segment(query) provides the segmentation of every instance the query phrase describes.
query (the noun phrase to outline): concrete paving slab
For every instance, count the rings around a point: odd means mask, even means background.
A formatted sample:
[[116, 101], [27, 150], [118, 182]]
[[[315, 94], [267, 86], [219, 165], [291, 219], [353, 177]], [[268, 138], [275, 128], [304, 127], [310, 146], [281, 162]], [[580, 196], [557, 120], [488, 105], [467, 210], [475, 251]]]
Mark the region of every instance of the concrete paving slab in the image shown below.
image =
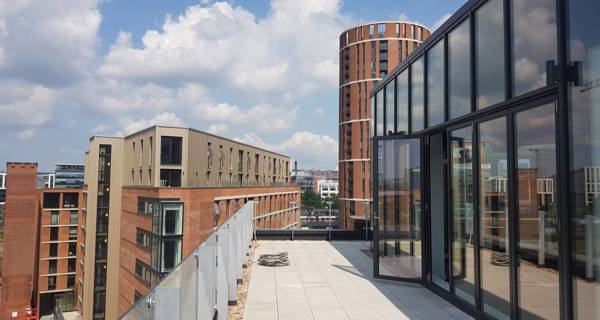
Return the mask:
[[421, 285], [372, 278], [372, 259], [362, 251], [368, 248], [368, 242], [358, 241], [259, 241], [256, 255], [288, 251], [291, 265], [283, 267], [265, 267], [253, 262], [244, 319], [249, 320], [350, 320], [359, 319], [380, 320], [427, 319], [473, 319]]

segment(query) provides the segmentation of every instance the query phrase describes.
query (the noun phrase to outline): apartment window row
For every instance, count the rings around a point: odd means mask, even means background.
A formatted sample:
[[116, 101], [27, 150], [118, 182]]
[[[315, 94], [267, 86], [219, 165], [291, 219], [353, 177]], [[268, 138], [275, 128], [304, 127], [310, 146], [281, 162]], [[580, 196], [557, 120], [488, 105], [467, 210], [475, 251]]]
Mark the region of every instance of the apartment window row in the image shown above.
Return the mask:
[[60, 205], [61, 201], [61, 193], [53, 193], [47, 192], [49, 193], [44, 193], [43, 200], [43, 208], [46, 209], [74, 208], [78, 208], [78, 199], [79, 193], [62, 193], [62, 206]]
[[[50, 214], [50, 225], [59, 225], [61, 224], [60, 217], [61, 216], [60, 211], [51, 211]], [[69, 212], [69, 219], [68, 223], [64, 223], [67, 224], [76, 225], [78, 222], [78, 211], [73, 210]]]
[[[424, 35], [424, 28], [417, 25], [401, 23], [391, 24], [381, 23], [379, 24], [373, 24], [366, 26], [357, 27], [354, 41], [359, 41], [363, 40], [364, 28], [368, 28], [369, 34], [369, 39], [381, 38], [385, 38], [387, 33], [388, 33], [387, 28], [393, 26], [392, 32], [395, 32], [395, 37], [409, 38], [414, 39], [419, 41], [423, 41]], [[350, 44], [350, 31], [346, 31], [342, 37], [341, 42], [342, 47]]]
[[[472, 22], [468, 16], [411, 61], [400, 73], [386, 81], [385, 85], [378, 89], [375, 95], [376, 104], [372, 119], [376, 126], [371, 133], [378, 136], [390, 134], [417, 132], [489, 107], [511, 98], [546, 86], [546, 61], [557, 61], [557, 46], [555, 37], [530, 37], [528, 28], [520, 22], [522, 18], [505, 21], [502, 0], [490, 0], [475, 11]], [[547, 11], [551, 14], [542, 22], [552, 31], [556, 32], [556, 19], [552, 10]], [[509, 45], [512, 50], [511, 55], [504, 55], [507, 46], [504, 35], [508, 26], [512, 31]], [[506, 65], [510, 66], [511, 78], [507, 87]], [[521, 0], [512, 0], [514, 5], [522, 7]], [[471, 34], [470, 23], [474, 24], [475, 33]], [[526, 16], [527, 12], [514, 12], [519, 15]], [[552, 4], [552, 0], [544, 2]]]
[[60, 248], [67, 246], [67, 256], [70, 257], [76, 256], [77, 250], [77, 243], [75, 242], [65, 242], [63, 243], [51, 243], [47, 244], [48, 246], [48, 257], [51, 258], [63, 258], [58, 255], [59, 251], [59, 247]]
[[142, 281], [145, 285], [149, 287], [153, 287], [157, 285], [160, 279], [160, 275], [149, 266], [138, 259], [136, 259], [135, 264], [135, 274], [138, 279]]

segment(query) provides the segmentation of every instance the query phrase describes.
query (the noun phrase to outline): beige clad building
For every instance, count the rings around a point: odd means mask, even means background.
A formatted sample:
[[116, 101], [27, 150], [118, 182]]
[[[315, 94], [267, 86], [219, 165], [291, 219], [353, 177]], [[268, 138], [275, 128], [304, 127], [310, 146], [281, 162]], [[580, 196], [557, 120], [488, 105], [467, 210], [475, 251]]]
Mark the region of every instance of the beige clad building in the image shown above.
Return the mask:
[[[174, 265], [181, 261], [190, 250], [202, 242], [213, 227], [213, 206], [217, 205], [232, 214], [236, 207], [249, 200], [258, 200], [260, 209], [254, 223], [263, 228], [289, 228], [299, 223], [299, 188], [290, 185], [290, 157], [189, 128], [155, 126], [124, 137], [92, 137], [86, 157], [85, 183], [87, 190], [85, 253], [83, 279], [82, 312], [85, 319], [115, 319]], [[167, 235], [161, 233], [174, 224], [175, 230]], [[145, 244], [144, 239], [152, 239], [152, 245]], [[132, 288], [136, 288], [133, 295], [127, 292]], [[224, 216], [218, 223], [223, 223], [228, 216]], [[151, 274], [147, 278], [143, 273]]]

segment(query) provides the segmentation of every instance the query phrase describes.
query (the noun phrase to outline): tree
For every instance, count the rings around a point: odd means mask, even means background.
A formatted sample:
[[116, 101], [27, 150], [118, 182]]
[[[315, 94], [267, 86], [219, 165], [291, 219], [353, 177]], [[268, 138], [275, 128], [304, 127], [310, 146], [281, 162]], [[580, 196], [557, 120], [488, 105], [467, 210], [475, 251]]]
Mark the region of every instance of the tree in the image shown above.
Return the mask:
[[303, 207], [323, 208], [323, 203], [322, 199], [319, 194], [309, 190], [307, 190], [302, 194], [301, 199], [301, 203]]

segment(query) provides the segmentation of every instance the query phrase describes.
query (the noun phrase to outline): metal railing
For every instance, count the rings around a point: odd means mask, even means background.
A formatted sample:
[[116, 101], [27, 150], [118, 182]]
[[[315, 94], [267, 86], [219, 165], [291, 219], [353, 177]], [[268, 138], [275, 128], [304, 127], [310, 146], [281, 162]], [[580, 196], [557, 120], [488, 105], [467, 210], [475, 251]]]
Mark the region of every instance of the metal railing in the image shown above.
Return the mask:
[[138, 300], [120, 319], [127, 320], [150, 319], [195, 319], [200, 320], [227, 319], [228, 315], [227, 307], [230, 302], [237, 301], [237, 281], [242, 279], [242, 270], [246, 255], [250, 247], [253, 234], [253, 220], [254, 202], [250, 201], [241, 208], [224, 224], [218, 227], [207, 240], [198, 247], [186, 258], [154, 288], [146, 295]]

